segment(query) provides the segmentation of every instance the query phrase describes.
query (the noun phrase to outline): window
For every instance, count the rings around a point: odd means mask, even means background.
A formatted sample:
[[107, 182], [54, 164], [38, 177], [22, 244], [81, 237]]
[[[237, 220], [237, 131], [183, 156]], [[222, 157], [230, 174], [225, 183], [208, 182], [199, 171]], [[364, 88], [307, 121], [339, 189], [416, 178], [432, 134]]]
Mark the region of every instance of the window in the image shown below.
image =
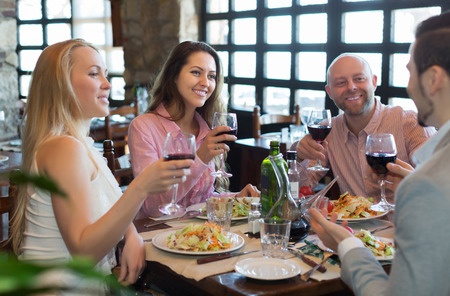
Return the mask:
[[110, 2], [103, 0], [79, 0], [75, 1], [65, 0], [17, 0], [18, 49], [19, 65], [18, 69], [20, 98], [27, 98], [28, 90], [32, 71], [41, 52], [46, 47], [57, 42], [72, 38], [82, 38], [93, 44], [98, 48], [104, 59], [108, 68], [112, 86], [111, 96], [112, 102], [124, 100], [124, 87], [125, 83], [122, 76], [124, 70], [123, 49], [119, 47], [112, 47], [112, 36]]
[[408, 51], [410, 43], [414, 38], [415, 27], [421, 21], [450, 8], [448, 1], [442, 0], [393, 1], [388, 0], [209, 0], [202, 0], [202, 24], [203, 40], [212, 45], [221, 55], [225, 68], [227, 94], [230, 98], [230, 108], [252, 111], [254, 104], [260, 105], [263, 113], [292, 113], [295, 104], [305, 107], [327, 107], [336, 115], [339, 111], [332, 101], [326, 98], [325, 88], [327, 67], [335, 57], [344, 52], [354, 52], [366, 58], [373, 71], [378, 77], [378, 85], [376, 93], [381, 99], [383, 103], [402, 106], [406, 109], [415, 109], [414, 105], [406, 93], [408, 74], [406, 64], [409, 58]]

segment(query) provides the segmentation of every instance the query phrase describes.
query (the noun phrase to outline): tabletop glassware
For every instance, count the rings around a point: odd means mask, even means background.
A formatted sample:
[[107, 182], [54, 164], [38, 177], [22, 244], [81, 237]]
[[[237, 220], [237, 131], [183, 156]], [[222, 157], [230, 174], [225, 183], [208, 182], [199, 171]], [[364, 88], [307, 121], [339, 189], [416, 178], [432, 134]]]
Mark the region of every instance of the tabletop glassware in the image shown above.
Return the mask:
[[[329, 109], [325, 109], [321, 110], [312, 110], [308, 119], [307, 127], [309, 132], [314, 140], [319, 143], [322, 143], [328, 135], [330, 133], [332, 125], [331, 120], [331, 113]], [[328, 171], [329, 169], [321, 165], [320, 159], [317, 159], [317, 164], [314, 166], [308, 167], [308, 170], [321, 171]]]
[[[217, 135], [228, 134], [236, 136], [237, 134], [237, 118], [235, 113], [225, 113], [215, 112], [214, 115], [212, 126], [213, 129], [218, 126], [227, 126], [231, 127], [231, 130], [226, 132], [220, 133]], [[216, 171], [211, 173], [212, 176], [219, 177], [230, 177], [233, 175], [225, 171], [225, 165], [224, 156], [222, 153], [220, 156], [220, 168]]]
[[392, 210], [396, 207], [394, 205], [387, 202], [385, 192], [385, 182], [386, 184], [385, 176], [388, 171], [386, 167], [388, 162], [395, 162], [396, 158], [397, 152], [394, 136], [391, 134], [381, 133], [379, 134], [374, 134], [368, 135], [366, 142], [366, 158], [368, 163], [371, 167], [373, 171], [377, 174], [379, 178], [378, 182], [380, 186], [380, 202], [372, 206], [372, 209], [378, 211], [385, 211]]
[[[166, 137], [164, 145], [163, 154], [165, 160], [169, 161], [174, 160], [191, 159], [195, 158], [196, 149], [196, 145], [195, 136], [192, 134], [179, 131], [174, 131], [168, 133]], [[183, 206], [177, 204], [178, 183], [173, 185], [172, 198], [171, 202], [167, 204], [163, 204], [159, 206], [159, 211], [167, 215], [180, 215], [186, 213], [186, 208]]]

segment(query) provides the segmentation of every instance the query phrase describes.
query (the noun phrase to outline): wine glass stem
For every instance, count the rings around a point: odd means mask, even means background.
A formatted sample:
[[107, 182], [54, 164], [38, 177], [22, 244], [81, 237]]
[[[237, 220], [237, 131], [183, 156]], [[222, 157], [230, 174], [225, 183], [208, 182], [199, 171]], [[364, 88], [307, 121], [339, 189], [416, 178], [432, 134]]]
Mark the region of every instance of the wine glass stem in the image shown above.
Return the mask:
[[171, 202], [173, 206], [174, 205], [177, 203], [177, 197], [178, 187], [178, 183], [177, 183], [173, 185], [172, 200]]
[[380, 188], [380, 195], [381, 199], [380, 201], [385, 204], [386, 203], [387, 203], [386, 199], [385, 190], [385, 181], [384, 176], [381, 176], [379, 180]]
[[221, 163], [219, 171], [224, 171], [225, 164], [224, 161], [224, 154], [221, 154], [220, 157], [220, 161]]

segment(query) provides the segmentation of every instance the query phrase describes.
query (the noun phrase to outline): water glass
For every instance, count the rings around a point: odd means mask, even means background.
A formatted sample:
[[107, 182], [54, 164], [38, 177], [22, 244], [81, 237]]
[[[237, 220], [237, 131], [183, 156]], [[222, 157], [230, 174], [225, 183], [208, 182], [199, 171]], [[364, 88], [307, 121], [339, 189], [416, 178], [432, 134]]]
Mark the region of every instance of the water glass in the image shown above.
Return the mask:
[[291, 124], [289, 128], [290, 128], [290, 131], [291, 143], [295, 143], [295, 142], [300, 140], [304, 137], [305, 133], [305, 127], [301, 125], [299, 125]]
[[269, 219], [265, 218], [260, 220], [260, 230], [262, 250], [264, 257], [273, 258], [278, 258], [285, 259], [288, 253], [288, 249], [287, 248], [290, 236], [291, 220], [281, 220]]
[[232, 198], [224, 197], [211, 197], [206, 200], [206, 204], [208, 221], [215, 224], [221, 226], [222, 230], [229, 231], [230, 229], [232, 216], [234, 201]]

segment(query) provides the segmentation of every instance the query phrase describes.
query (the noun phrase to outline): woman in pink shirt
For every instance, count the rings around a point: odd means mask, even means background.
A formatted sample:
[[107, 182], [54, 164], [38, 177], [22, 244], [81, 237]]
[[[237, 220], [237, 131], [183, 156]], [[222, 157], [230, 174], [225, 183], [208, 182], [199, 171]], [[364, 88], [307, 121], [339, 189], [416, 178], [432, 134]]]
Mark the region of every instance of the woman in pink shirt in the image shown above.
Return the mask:
[[[163, 157], [163, 145], [167, 133], [173, 131], [181, 131], [191, 133], [196, 136], [197, 151], [194, 163], [190, 168], [191, 174], [184, 183], [179, 185], [177, 202], [186, 206], [202, 202], [212, 195], [236, 195], [226, 191], [228, 186], [228, 179], [211, 177], [211, 172], [215, 171], [218, 164], [218, 156], [229, 151], [230, 147], [223, 142], [237, 140], [235, 136], [226, 134], [218, 135], [222, 132], [229, 131], [230, 127], [222, 126], [211, 129], [214, 112], [227, 112], [221, 94], [223, 83], [223, 75], [220, 59], [216, 51], [206, 43], [200, 42], [187, 41], [181, 43], [174, 48], [166, 61], [153, 86], [149, 107], [146, 113], [139, 116], [132, 121], [129, 131], [129, 143], [132, 166], [136, 177], [147, 165]], [[161, 194], [153, 194], [148, 196], [143, 205], [137, 218], [149, 216], [156, 217], [161, 215], [158, 209], [158, 205], [170, 202], [172, 192]], [[259, 196], [259, 192], [256, 187], [248, 184], [237, 196]]]

